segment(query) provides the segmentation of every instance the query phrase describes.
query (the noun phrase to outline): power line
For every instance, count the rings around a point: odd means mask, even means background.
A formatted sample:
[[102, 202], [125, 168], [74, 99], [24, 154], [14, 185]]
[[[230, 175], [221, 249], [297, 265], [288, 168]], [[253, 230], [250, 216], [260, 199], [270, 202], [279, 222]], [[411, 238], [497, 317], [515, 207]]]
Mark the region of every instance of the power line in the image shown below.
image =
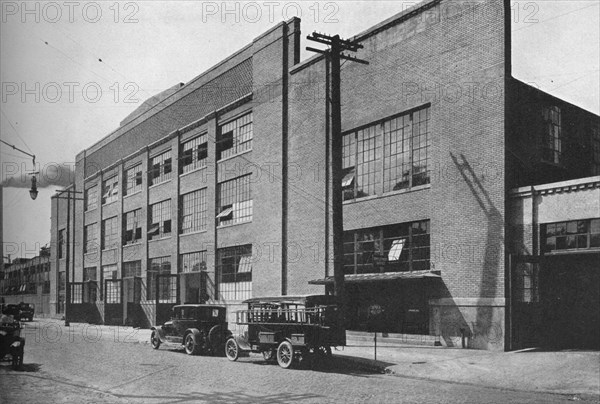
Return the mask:
[[[594, 2], [593, 3], [593, 4], [574, 10], [561, 14], [551, 17], [547, 19], [536, 22], [536, 24], [540, 24], [549, 21], [568, 15], [597, 5], [600, 4], [600, 3]], [[536, 25], [532, 23], [532, 24], [524, 26], [523, 27], [511, 30], [511, 32], [515, 32], [519, 31], [536, 26]]]
[[15, 133], [27, 148], [32, 155], [34, 153], [25, 141], [21, 136], [10, 120], [2, 109], [0, 107], [0, 111], [1, 113], [5, 118]]

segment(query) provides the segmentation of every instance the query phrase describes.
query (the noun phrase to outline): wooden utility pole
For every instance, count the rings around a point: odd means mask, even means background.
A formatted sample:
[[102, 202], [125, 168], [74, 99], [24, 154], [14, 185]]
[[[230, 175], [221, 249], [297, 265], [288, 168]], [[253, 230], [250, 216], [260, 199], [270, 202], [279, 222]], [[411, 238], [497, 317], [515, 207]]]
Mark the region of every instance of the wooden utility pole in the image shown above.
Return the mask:
[[331, 200], [332, 210], [332, 233], [333, 243], [334, 293], [337, 298], [342, 325], [346, 326], [346, 309], [344, 285], [343, 250], [343, 191], [342, 187], [343, 173], [343, 164], [341, 108], [341, 67], [340, 60], [343, 59], [368, 65], [368, 62], [343, 54], [343, 50], [354, 52], [364, 47], [357, 42], [340, 39], [339, 35], [329, 36], [315, 32], [306, 39], [331, 46], [327, 51], [306, 47], [307, 50], [323, 54], [329, 60], [331, 68], [331, 83], [325, 83], [331, 86], [331, 100], [325, 100], [331, 103], [331, 170], [332, 192]]

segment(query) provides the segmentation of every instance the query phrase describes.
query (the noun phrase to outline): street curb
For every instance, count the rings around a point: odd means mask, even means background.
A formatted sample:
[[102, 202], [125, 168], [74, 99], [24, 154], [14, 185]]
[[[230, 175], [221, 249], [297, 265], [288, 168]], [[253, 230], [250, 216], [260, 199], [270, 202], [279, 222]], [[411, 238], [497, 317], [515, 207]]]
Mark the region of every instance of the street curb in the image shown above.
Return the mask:
[[393, 374], [394, 372], [389, 366], [381, 362], [364, 358], [349, 356], [350, 355], [339, 354], [335, 353], [333, 357], [339, 361], [346, 362], [355, 366], [361, 369], [370, 371], [375, 372], [381, 374]]

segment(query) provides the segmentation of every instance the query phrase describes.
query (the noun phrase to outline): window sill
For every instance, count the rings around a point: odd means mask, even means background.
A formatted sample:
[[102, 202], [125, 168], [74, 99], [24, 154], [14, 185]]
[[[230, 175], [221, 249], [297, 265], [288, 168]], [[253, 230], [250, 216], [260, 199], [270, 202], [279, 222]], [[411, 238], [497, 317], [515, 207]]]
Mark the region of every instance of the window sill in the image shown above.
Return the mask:
[[103, 208], [112, 204], [116, 203], [118, 200], [119, 199], [112, 201], [103, 203], [102, 206]]
[[159, 241], [166, 240], [171, 238], [171, 235], [167, 235], [169, 236], [164, 236], [159, 238], [155, 238], [153, 239], [148, 241], [148, 243], [156, 242]]
[[142, 242], [141, 241], [137, 241], [135, 242], [122, 245], [123, 248], [131, 246], [138, 246], [142, 244]]
[[132, 197], [141, 193], [143, 191], [141, 190], [137, 191], [133, 193], [129, 194], [123, 196], [123, 200], [124, 199], [131, 197]]
[[240, 152], [228, 157], [218, 160], [217, 163], [218, 164], [226, 161], [240, 156], [246, 154], [253, 151], [251, 147], [250, 149]]
[[85, 215], [86, 214], [94, 211], [97, 210], [97, 206], [95, 207], [84, 211]]
[[413, 187], [408, 189], [404, 189], [392, 191], [387, 192], [381, 195], [383, 197], [391, 196], [408, 193], [414, 192], [422, 190], [431, 188], [431, 184], [423, 184], [425, 185], [421, 185]]
[[371, 195], [363, 197], [352, 199], [347, 200], [342, 202], [344, 205], [349, 204], [358, 203], [372, 200], [382, 198], [398, 195], [415, 192], [431, 188], [431, 184], [426, 184], [407, 189], [405, 189], [387, 192], [380, 195]]
[[150, 185], [148, 189], [150, 190], [151, 189], [168, 183], [172, 181], [172, 177], [171, 179], [166, 180], [159, 183], [154, 184]]
[[240, 225], [249, 224], [247, 223], [252, 223], [252, 220], [248, 220], [248, 221], [241, 222], [229, 224], [223, 225], [219, 225], [218, 224], [217, 229], [222, 229], [236, 226]]
[[204, 230], [200, 230], [184, 233], [180, 233], [179, 236], [181, 237], [190, 235], [206, 233], [209, 230], [205, 229]]
[[203, 166], [203, 167], [196, 168], [194, 169], [181, 174], [178, 176], [181, 178], [194, 173], [198, 172], [207, 168], [207, 166]]
[[117, 250], [117, 247], [108, 247], [110, 248], [106, 248], [101, 250], [102, 252], [102, 253], [110, 251]]

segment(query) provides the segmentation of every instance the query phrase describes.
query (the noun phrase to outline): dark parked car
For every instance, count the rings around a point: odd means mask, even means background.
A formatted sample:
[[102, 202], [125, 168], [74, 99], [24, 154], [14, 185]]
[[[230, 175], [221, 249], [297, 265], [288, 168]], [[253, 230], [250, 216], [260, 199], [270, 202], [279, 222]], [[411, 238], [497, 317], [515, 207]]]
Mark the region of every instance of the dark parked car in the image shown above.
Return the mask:
[[186, 304], [173, 307], [170, 320], [159, 326], [152, 327], [151, 344], [154, 349], [158, 349], [162, 343], [182, 345], [188, 355], [207, 354], [220, 354], [224, 351], [225, 341], [231, 336], [226, 319], [226, 307], [206, 304]]
[[22, 366], [24, 353], [25, 339], [20, 336], [21, 324], [17, 321], [3, 314], [0, 319], [0, 361], [9, 360], [12, 362], [12, 366], [15, 370]]
[[35, 308], [34, 310], [34, 305], [22, 302], [18, 304], [9, 304], [5, 305], [2, 314], [8, 315], [12, 315], [15, 321], [21, 321], [25, 319], [32, 321], [33, 319]]
[[18, 304], [8, 304], [3, 307], [2, 314], [8, 315], [12, 316], [14, 320], [19, 321], [26, 319], [32, 322], [33, 318], [35, 309], [33, 304], [30, 304], [22, 302]]

